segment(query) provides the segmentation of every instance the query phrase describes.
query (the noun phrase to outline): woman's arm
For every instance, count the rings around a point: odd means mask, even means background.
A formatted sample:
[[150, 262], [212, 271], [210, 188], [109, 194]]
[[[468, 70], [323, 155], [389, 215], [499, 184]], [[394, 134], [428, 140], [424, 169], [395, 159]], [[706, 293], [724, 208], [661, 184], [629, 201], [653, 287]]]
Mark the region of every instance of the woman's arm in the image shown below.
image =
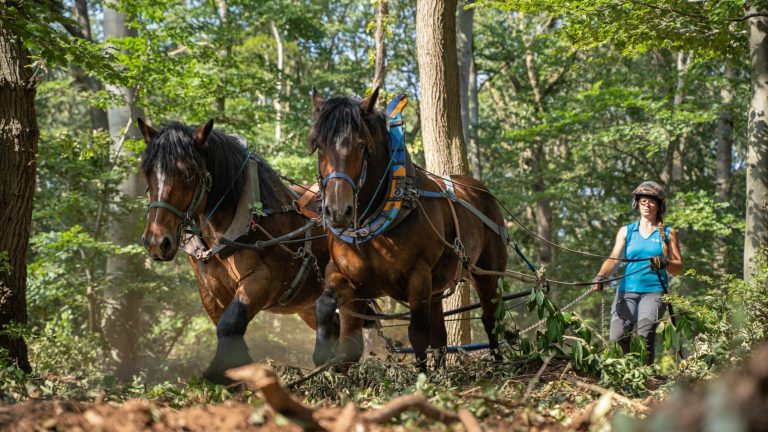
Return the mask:
[[668, 265], [667, 270], [670, 274], [677, 275], [681, 274], [683, 270], [683, 264], [677, 234], [675, 229], [670, 228], [669, 237]]
[[[615, 243], [610, 255], [611, 259], [606, 259], [598, 272], [597, 277], [603, 276], [607, 278], [613, 273], [619, 262], [618, 260], [621, 256], [625, 246], [627, 231], [626, 226], [622, 226], [619, 230], [616, 236]], [[593, 285], [593, 290], [598, 291], [602, 289], [602, 284], [597, 283]]]

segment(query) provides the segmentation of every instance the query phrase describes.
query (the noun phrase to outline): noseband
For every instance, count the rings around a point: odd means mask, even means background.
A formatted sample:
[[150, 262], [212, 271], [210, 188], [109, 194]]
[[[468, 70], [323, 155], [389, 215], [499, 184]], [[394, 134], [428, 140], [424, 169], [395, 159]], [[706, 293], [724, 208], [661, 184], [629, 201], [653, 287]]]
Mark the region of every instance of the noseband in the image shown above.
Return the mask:
[[[341, 171], [332, 171], [327, 177], [323, 178], [320, 174], [318, 180], [321, 185], [321, 190], [323, 190], [329, 181], [336, 178], [344, 181], [348, 183], [352, 186], [355, 197], [366, 180], [367, 172], [367, 158], [364, 158], [362, 166], [360, 178], [356, 181], [346, 173]], [[318, 174], [320, 171], [318, 165]]]

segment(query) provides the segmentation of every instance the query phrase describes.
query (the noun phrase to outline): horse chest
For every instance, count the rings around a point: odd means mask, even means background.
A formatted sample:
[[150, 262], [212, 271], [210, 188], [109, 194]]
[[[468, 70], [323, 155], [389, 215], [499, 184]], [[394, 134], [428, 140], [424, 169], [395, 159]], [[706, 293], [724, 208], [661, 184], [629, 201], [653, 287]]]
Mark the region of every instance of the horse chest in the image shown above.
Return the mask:
[[333, 258], [337, 267], [357, 288], [368, 287], [372, 289], [387, 290], [387, 285], [400, 285], [407, 275], [414, 259], [413, 254], [403, 249], [393, 242], [381, 241], [372, 242], [361, 245], [360, 250], [348, 245], [340, 245], [334, 248]]

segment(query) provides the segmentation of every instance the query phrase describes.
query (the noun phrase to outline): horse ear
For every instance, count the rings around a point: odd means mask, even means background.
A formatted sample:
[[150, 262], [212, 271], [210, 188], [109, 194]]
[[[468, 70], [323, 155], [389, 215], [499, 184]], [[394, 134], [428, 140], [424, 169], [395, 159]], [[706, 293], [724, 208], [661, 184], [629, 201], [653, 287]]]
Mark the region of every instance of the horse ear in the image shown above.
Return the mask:
[[322, 108], [324, 101], [315, 87], [313, 85], [312, 92], [313, 115], [313, 118], [317, 118], [317, 116]]
[[144, 122], [142, 118], [136, 118], [138, 127], [142, 134], [144, 139], [145, 143], [149, 144], [153, 137], [157, 134], [157, 130], [148, 125]]
[[376, 86], [371, 95], [361, 101], [361, 110], [367, 113], [373, 112], [375, 108], [379, 93], [380, 87]]
[[213, 118], [205, 124], [198, 127], [194, 132], [193, 136], [197, 149], [201, 150], [206, 147], [208, 137], [212, 129], [214, 122]]

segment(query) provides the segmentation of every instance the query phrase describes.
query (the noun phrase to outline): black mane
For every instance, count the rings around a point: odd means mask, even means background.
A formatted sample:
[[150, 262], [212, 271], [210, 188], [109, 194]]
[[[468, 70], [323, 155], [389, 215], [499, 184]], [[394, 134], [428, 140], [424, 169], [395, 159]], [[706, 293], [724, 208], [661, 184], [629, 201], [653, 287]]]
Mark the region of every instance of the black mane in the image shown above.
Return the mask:
[[[147, 146], [142, 156], [141, 170], [146, 177], [159, 162], [162, 172], [172, 172], [177, 169], [176, 162], [182, 162], [188, 169], [187, 175], [203, 176], [206, 168], [211, 175], [212, 183], [205, 210], [208, 214], [220, 200], [219, 210], [235, 208], [244, 189], [246, 177], [242, 169], [248, 149], [241, 139], [212, 130], [208, 138], [206, 147], [201, 151], [197, 151], [193, 137], [195, 128], [176, 122], [172, 122], [160, 129]], [[251, 155], [257, 160], [261, 199], [265, 209], [278, 209], [283, 205], [277, 195], [278, 188], [285, 188], [276, 172], [259, 156]], [[220, 199], [226, 194], [225, 199]]]

